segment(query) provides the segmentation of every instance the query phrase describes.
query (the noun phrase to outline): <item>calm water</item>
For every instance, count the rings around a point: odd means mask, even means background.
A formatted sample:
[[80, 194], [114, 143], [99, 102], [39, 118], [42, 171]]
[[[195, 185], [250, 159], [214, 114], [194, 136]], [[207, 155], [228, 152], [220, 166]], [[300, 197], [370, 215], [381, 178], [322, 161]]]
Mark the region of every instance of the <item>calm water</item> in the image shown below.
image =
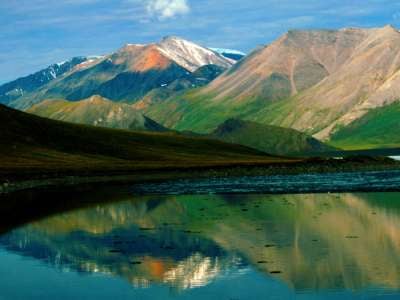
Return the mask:
[[[400, 193], [293, 195], [256, 195], [134, 196], [119, 193], [118, 195], [85, 192], [67, 195], [74, 201], [82, 198], [87, 207], [72, 209], [63, 213], [54, 213], [8, 231], [0, 236], [0, 299], [241, 299], [400, 299]], [[113, 203], [92, 204], [98, 196], [103, 202], [108, 196]], [[53, 192], [54, 201], [58, 200], [58, 194]]]

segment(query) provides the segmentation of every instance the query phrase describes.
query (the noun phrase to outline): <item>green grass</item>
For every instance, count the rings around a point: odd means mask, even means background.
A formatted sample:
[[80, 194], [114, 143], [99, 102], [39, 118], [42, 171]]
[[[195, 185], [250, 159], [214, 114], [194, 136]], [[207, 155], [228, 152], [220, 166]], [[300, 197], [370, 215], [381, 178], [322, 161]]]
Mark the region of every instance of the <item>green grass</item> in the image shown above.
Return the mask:
[[215, 100], [216, 95], [208, 94], [204, 94], [201, 89], [197, 89], [184, 94], [173, 97], [161, 103], [151, 107], [145, 111], [146, 115], [164, 126], [181, 131], [190, 130], [198, 133], [207, 134], [214, 130], [222, 123], [231, 118], [247, 119], [267, 104], [264, 100], [256, 99], [245, 99], [240, 101], [227, 98]]
[[391, 148], [400, 147], [400, 124], [399, 120], [400, 112], [400, 102], [395, 102], [393, 104], [371, 110], [366, 115], [347, 126], [338, 130], [332, 137], [330, 141], [331, 145], [350, 150], [355, 149]]
[[[296, 100], [290, 96], [286, 98], [284, 93], [277, 99], [267, 95], [263, 97], [244, 97], [239, 99], [227, 97], [220, 97], [216, 94], [204, 92], [204, 89], [196, 89], [168, 99], [163, 102], [151, 107], [145, 110], [145, 114], [157, 122], [167, 127], [181, 131], [191, 131], [204, 134], [208, 134], [217, 128], [221, 124], [227, 120], [232, 118], [257, 122], [261, 124], [278, 126], [290, 128], [297, 116], [293, 116], [293, 110], [296, 106]], [[292, 120], [288, 120], [287, 116], [292, 116]]]
[[245, 121], [234, 119], [230, 119], [219, 126], [210, 136], [229, 142], [244, 145], [275, 155], [300, 155], [315, 154], [323, 152], [334, 151], [335, 149], [324, 144], [308, 135], [292, 129], [268, 125], [265, 125], [249, 121]]
[[[329, 111], [321, 109], [317, 111], [312, 108], [302, 107], [298, 104], [299, 95], [275, 101], [258, 98], [244, 98], [239, 100], [226, 98], [215, 99], [216, 95], [206, 93], [201, 89], [195, 90], [175, 98], [170, 98], [157, 107], [150, 108], [149, 116], [164, 125], [182, 131], [187, 130], [205, 134], [210, 133], [227, 120], [232, 118], [256, 122], [262, 124], [290, 128], [303, 116], [309, 114], [315, 114], [309, 121], [311, 126], [307, 129], [307, 134], [313, 134], [325, 128]], [[329, 142], [329, 146], [350, 150], [385, 148], [400, 148], [400, 124], [398, 120], [400, 113], [400, 101], [390, 105], [372, 110], [360, 119], [345, 127], [340, 129], [334, 134]], [[258, 141], [252, 141], [252, 146], [260, 149]], [[242, 143], [248, 145], [250, 143]]]
[[167, 129], [148, 118], [143, 115], [130, 105], [123, 103], [117, 103], [97, 95], [83, 100], [74, 102], [63, 100], [50, 100], [44, 101], [34, 106], [27, 110], [28, 113], [34, 114], [39, 116], [72, 123], [92, 125], [100, 127], [116, 128], [121, 129], [157, 131], [169, 131]]

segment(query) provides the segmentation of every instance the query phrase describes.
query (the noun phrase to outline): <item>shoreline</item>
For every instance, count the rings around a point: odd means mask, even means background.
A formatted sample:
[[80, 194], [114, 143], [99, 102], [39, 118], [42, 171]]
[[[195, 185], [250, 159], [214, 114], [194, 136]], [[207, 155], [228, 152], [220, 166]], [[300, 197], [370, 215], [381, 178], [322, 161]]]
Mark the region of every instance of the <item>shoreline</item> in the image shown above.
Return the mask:
[[166, 195], [197, 195], [220, 194], [226, 195], [245, 194], [278, 194], [292, 194], [353, 193], [388, 192], [400, 192], [400, 170], [382, 170], [380, 171], [368, 171], [302, 174], [292, 175], [271, 175], [209, 178], [205, 179], [192, 179], [176, 180], [157, 183], [149, 183], [135, 184], [129, 189], [133, 194], [143, 196]]
[[[299, 175], [326, 174], [353, 173], [382, 171], [400, 171], [400, 162], [395, 161], [382, 158], [372, 158], [356, 157], [340, 160], [333, 160], [335, 159], [323, 160], [314, 159], [304, 162], [300, 162], [287, 164], [247, 165], [219, 166], [209, 167], [197, 167], [169, 169], [137, 170], [130, 172], [121, 170], [102, 174], [100, 173], [87, 173], [82, 175], [68, 174], [57, 173], [57, 175], [45, 173], [37, 173], [30, 179], [26, 179], [27, 174], [25, 174], [18, 180], [2, 180], [0, 183], [0, 195], [8, 194], [19, 191], [63, 187], [70, 187], [82, 185], [96, 185], [105, 184], [109, 185], [136, 184], [147, 184], [165, 182], [175, 180], [200, 180], [210, 178], [254, 177], [259, 176], [276, 176], [280, 175], [284, 176]], [[22, 174], [15, 173], [9, 178], [16, 178]]]

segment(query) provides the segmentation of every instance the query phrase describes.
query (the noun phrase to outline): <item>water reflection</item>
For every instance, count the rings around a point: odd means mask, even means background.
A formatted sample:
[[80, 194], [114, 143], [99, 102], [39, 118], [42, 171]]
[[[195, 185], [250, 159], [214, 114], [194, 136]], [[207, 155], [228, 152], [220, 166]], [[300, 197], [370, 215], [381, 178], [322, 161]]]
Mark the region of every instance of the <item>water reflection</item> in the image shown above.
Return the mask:
[[110, 204], [102, 204], [46, 218], [10, 232], [0, 237], [0, 245], [12, 252], [38, 259], [60, 270], [107, 274], [125, 279], [135, 287], [151, 287], [156, 284], [165, 284], [179, 291], [208, 285], [222, 278], [229, 278], [245, 272], [261, 272], [265, 278], [275, 278], [297, 292], [315, 292], [329, 290], [342, 290], [361, 291], [372, 288], [400, 290], [400, 193], [382, 193], [378, 194], [267, 195], [230, 195], [133, 197], [127, 201]]

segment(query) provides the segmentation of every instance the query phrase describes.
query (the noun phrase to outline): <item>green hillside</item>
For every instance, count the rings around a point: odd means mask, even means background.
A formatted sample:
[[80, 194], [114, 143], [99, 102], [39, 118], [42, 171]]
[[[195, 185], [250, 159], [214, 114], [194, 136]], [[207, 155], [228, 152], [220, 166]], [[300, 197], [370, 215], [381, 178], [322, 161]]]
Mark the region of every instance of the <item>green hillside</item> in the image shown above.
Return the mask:
[[200, 95], [201, 89], [196, 89], [177, 97], [172, 97], [156, 105], [151, 106], [145, 109], [144, 113], [152, 119], [166, 127], [182, 131], [188, 130], [206, 134], [218, 127], [224, 121], [231, 118], [238, 118], [243, 119], [247, 115], [245, 110], [254, 107], [248, 103], [223, 103], [212, 101], [212, 95], [204, 96]]
[[0, 105], [0, 178], [7, 178], [14, 175], [29, 174], [61, 173], [68, 172], [81, 175], [96, 172], [109, 174], [113, 171], [130, 171], [146, 169], [154, 169], [161, 170], [167, 168], [207, 167], [221, 165], [231, 165], [278, 162], [283, 159], [268, 156], [258, 151], [242, 146], [229, 144], [204, 138], [180, 136], [174, 133], [148, 133], [101, 128], [67, 123], [46, 119], [11, 109]]
[[[157, 131], [166, 131], [167, 129], [138, 112], [133, 106], [122, 103], [116, 103], [103, 98], [99, 96], [94, 96], [88, 99], [76, 102], [72, 102], [63, 100], [51, 100], [42, 102], [29, 109], [28, 112], [44, 117], [68, 122], [92, 125], [102, 127], [136, 130]], [[260, 124], [248, 121], [241, 121], [237, 119], [230, 119], [221, 125], [209, 135], [211, 138], [218, 139], [231, 143], [239, 144], [251, 147], [267, 153], [278, 155], [300, 155], [315, 154], [334, 150], [308, 135], [299, 132], [295, 130], [279, 127]]]
[[131, 105], [123, 103], [116, 103], [104, 98], [100, 96], [93, 96], [85, 100], [74, 102], [63, 100], [47, 100], [33, 106], [27, 112], [40, 116], [62, 121], [74, 123], [91, 125], [101, 127], [136, 130], [157, 131], [166, 131], [169, 130], [140, 113]]
[[393, 104], [379, 108], [373, 109], [361, 118], [355, 121], [349, 125], [337, 131], [332, 137], [330, 144], [346, 149], [361, 149], [384, 148], [400, 147], [400, 124], [399, 120], [400, 112], [400, 102], [395, 102]]
[[336, 149], [328, 146], [314, 138], [308, 135], [292, 129], [260, 124], [253, 122], [234, 119], [229, 119], [218, 127], [210, 136], [224, 141], [248, 146], [271, 154], [280, 155], [298, 155], [317, 154], [323, 152], [332, 151]]

